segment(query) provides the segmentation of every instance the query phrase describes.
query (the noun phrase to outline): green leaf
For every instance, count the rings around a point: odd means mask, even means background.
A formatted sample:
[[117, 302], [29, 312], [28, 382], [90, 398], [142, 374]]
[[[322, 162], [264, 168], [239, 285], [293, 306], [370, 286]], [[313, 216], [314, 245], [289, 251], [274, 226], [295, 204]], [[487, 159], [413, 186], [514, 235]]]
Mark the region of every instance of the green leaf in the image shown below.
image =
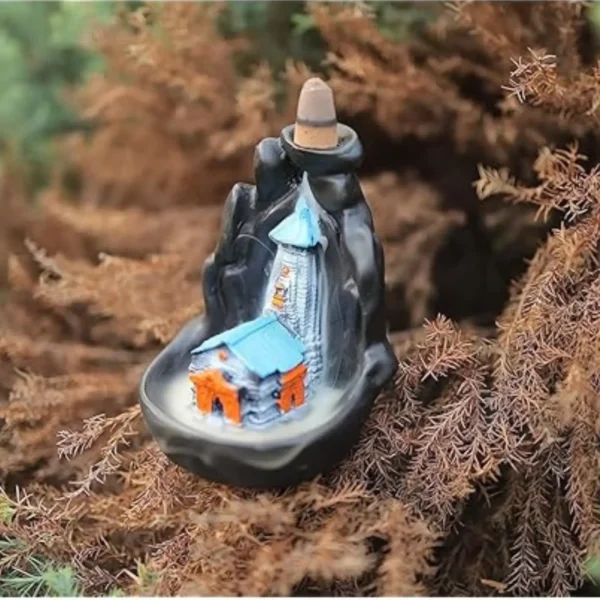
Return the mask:
[[600, 555], [597, 554], [589, 556], [585, 561], [584, 564], [584, 571], [587, 577], [592, 580], [594, 584], [599, 585], [600, 583]]
[[52, 144], [54, 136], [88, 125], [80, 121], [72, 108], [65, 101], [66, 89], [80, 84], [91, 74], [103, 68], [103, 60], [82, 45], [82, 39], [92, 27], [109, 19], [118, 5], [114, 2], [83, 3], [67, 1], [25, 2], [0, 2], [0, 88], [3, 92], [0, 96], [0, 160], [8, 154], [11, 162], [34, 188], [44, 182], [53, 159]]
[[44, 571], [43, 576], [45, 587], [49, 595], [61, 597], [76, 597], [82, 595], [75, 571], [70, 567], [63, 567], [61, 568], [51, 568]]
[[108, 596], [111, 597], [126, 597], [127, 595], [122, 589], [118, 588], [114, 588], [109, 591]]
[[440, 3], [430, 2], [397, 2], [383, 1], [369, 5], [373, 11], [374, 17], [381, 33], [390, 39], [397, 42], [403, 42], [417, 34], [425, 25], [436, 17], [441, 8]]
[[114, 13], [115, 7], [115, 2], [75, 2], [66, 0], [60, 4], [60, 9], [53, 13], [50, 18], [51, 32], [51, 36], [50, 40], [53, 45], [61, 46], [77, 44], [81, 41], [82, 33], [86, 31], [92, 23], [104, 23], [108, 22]]
[[142, 587], [151, 586], [155, 584], [158, 580], [158, 574], [150, 569], [143, 562], [137, 562], [137, 573], [140, 584]]
[[591, 4], [589, 9], [588, 14], [590, 21], [595, 27], [597, 31], [600, 31], [600, 2], [596, 1]]
[[[65, 597], [75, 597], [83, 595], [75, 570], [70, 567], [61, 567], [43, 558], [31, 555], [21, 567], [10, 567], [8, 573], [0, 578], [0, 596], [4, 597], [9, 596], [31, 597], [40, 596]], [[26, 549], [18, 540], [5, 539], [0, 542], [0, 550], [5, 552], [10, 549]]]
[[292, 22], [294, 29], [294, 34], [299, 36], [304, 34], [315, 29], [316, 28], [316, 24], [312, 15], [303, 13], [297, 13], [292, 16]]
[[[11, 522], [14, 515], [16, 511], [14, 505], [6, 495], [1, 490], [0, 497], [0, 523], [7, 524]], [[6, 544], [9, 543], [5, 540], [0, 540], [0, 550], [2, 550], [2, 544]]]

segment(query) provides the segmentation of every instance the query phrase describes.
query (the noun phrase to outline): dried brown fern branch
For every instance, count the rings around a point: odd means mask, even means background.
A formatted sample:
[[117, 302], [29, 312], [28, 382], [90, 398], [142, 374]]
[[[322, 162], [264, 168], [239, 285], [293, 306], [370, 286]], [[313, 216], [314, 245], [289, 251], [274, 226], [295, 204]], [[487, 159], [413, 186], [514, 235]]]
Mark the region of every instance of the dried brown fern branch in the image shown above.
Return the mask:
[[[36, 375], [26, 374], [19, 378], [13, 389], [7, 405], [3, 407], [0, 414], [4, 420], [7, 434], [2, 450], [2, 468], [4, 473], [17, 472], [31, 464], [38, 464], [43, 460], [58, 467], [58, 457], [54, 446], [57, 433], [67, 425], [95, 414], [98, 406], [103, 405], [106, 413], [115, 414], [122, 410], [131, 400], [132, 386], [139, 376], [140, 372], [137, 368], [129, 373], [71, 373], [67, 376], [44, 377]], [[72, 474], [63, 468], [64, 476]]]
[[[478, 185], [479, 194], [484, 197], [500, 192], [520, 201], [530, 201], [545, 210], [551, 207], [561, 210], [570, 226], [557, 229], [534, 259], [525, 278], [515, 290], [514, 299], [499, 324], [498, 355], [494, 375], [493, 402], [500, 418], [507, 421], [521, 436], [527, 450], [522, 485], [528, 486], [520, 500], [515, 499], [506, 513], [506, 519], [515, 519], [515, 552], [511, 564], [510, 589], [517, 593], [542, 592], [549, 589], [564, 594], [581, 582], [581, 555], [591, 551], [597, 537], [600, 491], [594, 465], [600, 456], [596, 429], [598, 420], [597, 349], [598, 323], [597, 306], [599, 273], [597, 251], [600, 233], [600, 211], [598, 205], [599, 174], [596, 168], [586, 171], [576, 148], [572, 147], [566, 151], [541, 151], [536, 167], [541, 183], [533, 188], [522, 186], [502, 175], [483, 170]], [[521, 444], [516, 437], [508, 446]]]
[[[401, 178], [390, 171], [364, 181], [364, 194], [370, 199], [375, 221], [375, 226], [383, 243], [386, 259], [386, 281], [388, 318], [393, 327], [404, 326], [418, 326], [431, 312], [431, 307], [435, 300], [435, 290], [432, 274], [434, 264], [444, 240], [458, 227], [465, 224], [464, 214], [456, 210], [442, 210], [441, 197], [434, 188], [424, 183], [414, 174]], [[407, 318], [404, 314], [407, 310], [410, 314]]]
[[[93, 45], [108, 61], [108, 72], [91, 80], [73, 99], [85, 117], [98, 123], [99, 129], [90, 141], [79, 135], [71, 136], [66, 142], [71, 168], [80, 173], [84, 188], [83, 199], [91, 204], [142, 206], [159, 209], [166, 204], [209, 204], [221, 202], [235, 181], [249, 178], [251, 171], [252, 149], [257, 139], [276, 133], [291, 117], [291, 113], [280, 115], [275, 105], [273, 76], [266, 65], [259, 66], [252, 77], [240, 80], [235, 69], [235, 51], [244, 46], [243, 40], [225, 40], [219, 35], [216, 20], [222, 5], [201, 3], [170, 3], [163, 6], [150, 3], [135, 12], [124, 12], [119, 22], [96, 32]], [[303, 75], [303, 69], [289, 65], [286, 78], [292, 90]], [[159, 35], [154, 23], [158, 21], [162, 30]]]
[[[581, 135], [581, 127], [562, 118], [550, 119], [547, 114], [512, 101], [509, 92], [532, 93], [519, 73], [531, 73], [531, 81], [543, 82], [542, 74], [532, 75], [536, 68], [521, 60], [506, 93], [506, 75], [514, 65], [510, 59], [525, 55], [532, 47], [539, 58], [539, 47], [551, 48], [560, 66], [560, 74], [576, 72], [582, 64], [578, 49], [584, 23], [582, 3], [552, 3], [551, 10], [545, 2], [515, 3], [496, 3], [456, 2], [425, 30], [424, 34], [404, 44], [396, 44], [386, 38], [378, 29], [371, 13], [340, 5], [312, 4], [311, 12], [330, 49], [331, 79], [340, 107], [349, 114], [374, 121], [392, 138], [399, 139], [411, 134], [423, 139], [452, 137], [458, 152], [477, 152], [490, 161], [506, 163], [515, 147], [526, 148], [533, 152], [546, 141], [565, 134]], [[594, 74], [580, 80], [581, 89], [593, 90]], [[573, 99], [573, 110], [569, 113], [573, 115], [585, 100]], [[553, 64], [540, 58], [538, 62], [549, 71]], [[558, 90], [552, 103], [560, 105]], [[553, 86], [545, 85], [550, 94]]]
[[102, 415], [97, 415], [85, 421], [82, 432], [58, 431], [58, 453], [60, 458], [70, 458], [90, 448], [104, 433], [108, 434], [108, 439], [101, 449], [101, 459], [92, 466], [85, 478], [75, 483], [75, 490], [69, 493], [67, 497], [72, 498], [82, 493], [89, 493], [95, 483], [104, 484], [108, 476], [118, 471], [122, 461], [120, 454], [124, 447], [128, 446], [130, 438], [137, 437], [139, 433], [139, 423], [141, 412], [139, 406], [135, 406], [115, 417], [109, 419]]
[[[215, 6], [178, 3], [151, 5], [98, 32], [95, 43], [109, 61], [108, 74], [91, 79], [74, 100], [100, 127], [92, 140], [70, 135], [63, 147], [81, 178], [82, 192], [76, 203], [56, 182], [34, 213], [18, 202], [9, 225], [9, 298], [1, 310], [2, 467], [12, 490], [7, 498], [11, 519], [0, 532], [23, 541], [23, 550], [7, 559], [15, 564], [28, 551], [75, 566], [87, 592], [105, 593], [118, 585], [130, 593], [259, 595], [315, 593], [401, 595], [456, 593], [567, 594], [580, 584], [582, 558], [598, 546], [598, 397], [599, 281], [597, 252], [600, 230], [597, 169], [585, 170], [578, 148], [542, 152], [531, 171], [528, 159], [543, 144], [587, 136], [593, 142], [597, 79], [580, 56], [582, 12], [576, 3], [470, 3], [458, 4], [418, 38], [399, 45], [382, 36], [365, 6], [311, 5], [309, 9], [330, 48], [330, 75], [342, 114], [357, 120], [371, 146], [392, 139], [398, 176], [388, 173], [364, 182], [386, 250], [388, 297], [394, 326], [419, 325], [440, 303], [440, 261], [448, 251], [458, 264], [464, 254], [521, 262], [540, 239], [529, 215], [508, 203], [475, 205], [471, 185], [476, 160], [495, 165], [481, 170], [476, 192], [565, 216], [514, 287], [496, 331], [439, 318], [418, 329], [393, 336], [401, 364], [395, 384], [378, 400], [356, 451], [336, 473], [295, 490], [261, 494], [225, 488], [192, 476], [167, 461], [140, 426], [135, 394], [142, 366], [201, 305], [198, 283], [200, 266], [215, 242], [219, 209], [204, 206], [220, 203], [233, 182], [247, 178], [255, 139], [277, 132], [291, 115], [276, 116], [272, 74], [261, 64], [250, 79], [237, 79], [232, 56], [238, 42], [226, 44], [215, 32]], [[476, 287], [481, 271], [463, 270], [452, 287]], [[53, 482], [61, 487], [28, 485], [25, 497], [13, 488], [19, 477]], [[309, 71], [290, 63], [286, 79], [290, 92]], [[73, 494], [65, 480], [81, 482]], [[578, 90], [578, 98], [566, 94], [569, 85]], [[509, 93], [525, 94], [524, 105]], [[156, 36], [157, 21], [166, 35]]]
[[596, 66], [590, 70], [581, 70], [569, 76], [559, 73], [557, 69], [557, 56], [530, 49], [528, 58], [520, 57], [514, 61], [514, 68], [512, 72], [506, 89], [522, 102], [530, 101], [535, 105], [574, 121], [578, 121], [598, 126], [598, 109], [600, 105], [598, 86], [600, 79], [600, 72]]
[[[99, 266], [75, 262], [59, 257], [53, 258], [51, 270], [47, 264], [35, 297], [54, 310], [66, 309], [77, 304], [87, 307], [91, 317], [99, 317], [89, 333], [92, 338], [106, 341], [123, 339], [136, 347], [143, 347], [154, 339], [164, 341], [175, 333], [186, 319], [199, 312], [201, 301], [195, 281], [188, 281], [188, 274], [185, 268], [186, 258], [175, 255], [152, 256], [145, 262], [102, 255]], [[157, 293], [148, 298], [147, 290], [156, 285]]]

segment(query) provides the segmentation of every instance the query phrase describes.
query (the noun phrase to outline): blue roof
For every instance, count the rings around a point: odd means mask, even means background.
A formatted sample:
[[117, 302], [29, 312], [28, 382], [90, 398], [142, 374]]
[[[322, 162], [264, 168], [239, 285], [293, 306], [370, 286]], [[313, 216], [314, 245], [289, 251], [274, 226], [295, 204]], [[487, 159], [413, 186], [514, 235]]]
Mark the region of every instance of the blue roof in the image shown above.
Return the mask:
[[269, 233], [269, 237], [274, 241], [278, 243], [285, 244], [301, 248], [309, 248], [318, 245], [321, 233], [317, 217], [309, 207], [304, 197], [301, 195], [296, 204], [294, 212], [282, 221]]
[[294, 368], [303, 361], [304, 346], [277, 318], [274, 314], [267, 314], [249, 322], [243, 323], [232, 329], [212, 337], [205, 341], [198, 347], [192, 350], [192, 354], [198, 353], [216, 348], [222, 345], [226, 345], [232, 353], [244, 363], [246, 367], [260, 377], [264, 378], [276, 372], [284, 373]]

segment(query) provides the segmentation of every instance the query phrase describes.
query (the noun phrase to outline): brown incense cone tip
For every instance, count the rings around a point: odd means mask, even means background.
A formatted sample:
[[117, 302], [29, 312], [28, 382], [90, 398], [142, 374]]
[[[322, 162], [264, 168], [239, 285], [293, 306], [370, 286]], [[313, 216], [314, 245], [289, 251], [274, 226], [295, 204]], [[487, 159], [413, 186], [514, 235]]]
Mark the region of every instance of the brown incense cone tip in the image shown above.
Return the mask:
[[303, 147], [317, 149], [327, 149], [335, 147], [338, 143], [337, 126], [337, 119], [332, 90], [326, 83], [319, 78], [314, 77], [306, 81], [301, 90], [298, 103], [296, 123], [294, 131], [294, 143]]

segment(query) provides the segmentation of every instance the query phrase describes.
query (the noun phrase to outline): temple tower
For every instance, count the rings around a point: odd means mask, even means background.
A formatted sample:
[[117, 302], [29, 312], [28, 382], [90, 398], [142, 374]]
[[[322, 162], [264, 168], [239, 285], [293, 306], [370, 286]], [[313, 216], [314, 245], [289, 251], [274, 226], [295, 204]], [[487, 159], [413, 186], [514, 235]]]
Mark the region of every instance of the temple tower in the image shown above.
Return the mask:
[[306, 387], [309, 395], [322, 370], [323, 366], [321, 343], [321, 312], [322, 294], [319, 271], [321, 233], [317, 217], [308, 204], [304, 196], [300, 196], [293, 213], [285, 219], [270, 232], [269, 237], [278, 245], [269, 281], [267, 285], [263, 313], [275, 313], [280, 321], [290, 329], [305, 345], [305, 363], [307, 367]]

